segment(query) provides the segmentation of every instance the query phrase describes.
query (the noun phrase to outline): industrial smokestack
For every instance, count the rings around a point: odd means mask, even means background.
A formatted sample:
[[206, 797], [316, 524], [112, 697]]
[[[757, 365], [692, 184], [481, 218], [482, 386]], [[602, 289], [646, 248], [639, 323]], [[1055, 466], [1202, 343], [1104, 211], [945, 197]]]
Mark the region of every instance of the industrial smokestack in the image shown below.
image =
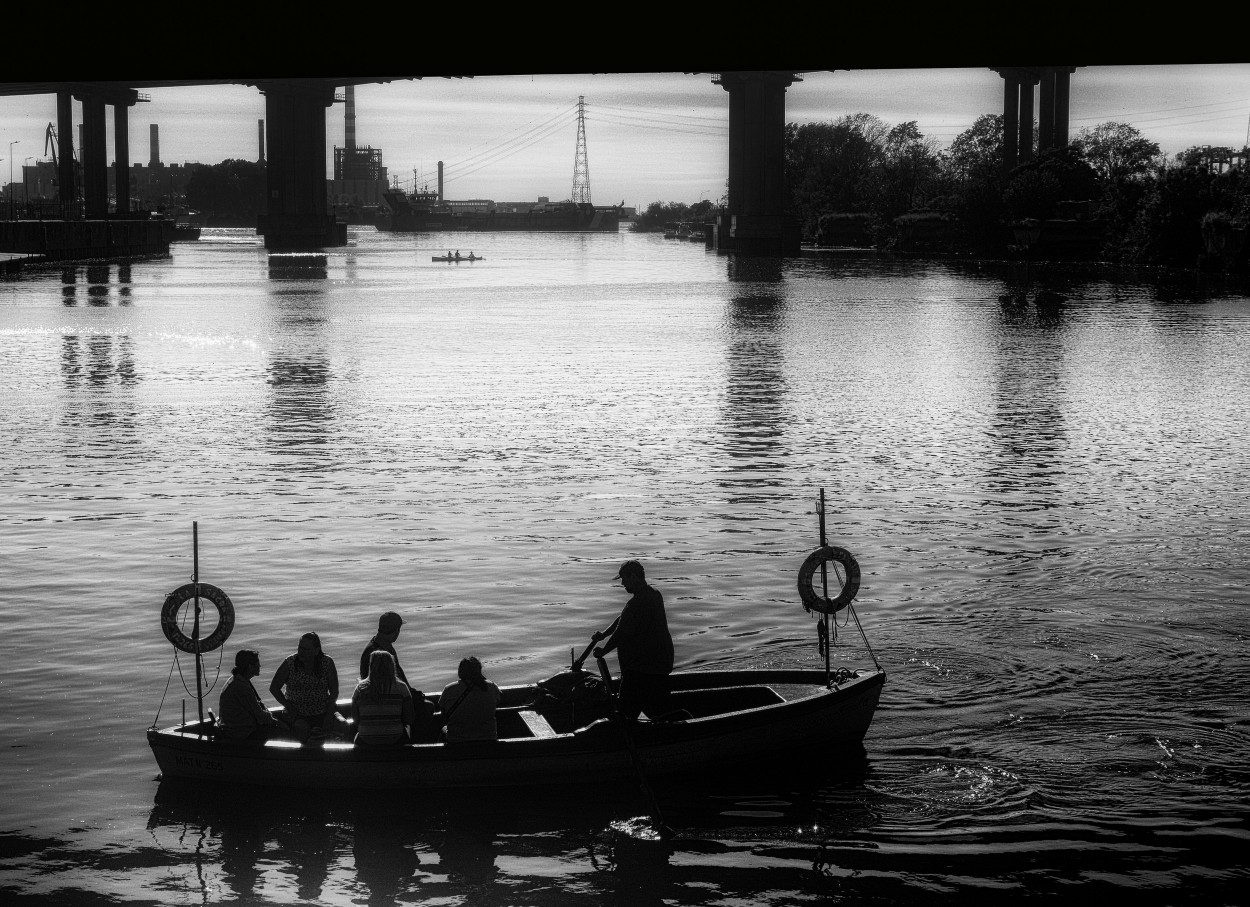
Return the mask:
[[354, 150], [356, 145], [354, 94], [354, 85], [347, 85], [345, 89], [345, 147], [349, 153]]
[[443, 162], [439, 160], [438, 165], [438, 201], [443, 201]]
[[264, 118], [258, 119], [259, 163], [265, 163], [265, 137]]
[[157, 124], [150, 124], [150, 155], [149, 168], [156, 168], [160, 166], [159, 139], [159, 128]]

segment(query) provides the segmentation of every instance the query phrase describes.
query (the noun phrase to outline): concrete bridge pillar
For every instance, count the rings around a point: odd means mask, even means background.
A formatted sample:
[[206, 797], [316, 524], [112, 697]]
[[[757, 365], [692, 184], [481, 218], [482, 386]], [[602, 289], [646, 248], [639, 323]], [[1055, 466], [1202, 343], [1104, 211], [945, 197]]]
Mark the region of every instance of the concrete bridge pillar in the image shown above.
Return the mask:
[[1003, 137], [1002, 138], [1004, 171], [1008, 172], [1019, 163], [1018, 133], [1020, 84], [1014, 70], [1004, 69], [1001, 72], [1004, 82]]
[[57, 92], [57, 160], [58, 198], [60, 203], [62, 219], [72, 219], [78, 216], [77, 202], [78, 194], [77, 177], [75, 165], [72, 93], [68, 90], [62, 90]]
[[785, 89], [799, 78], [793, 72], [721, 72], [713, 80], [729, 93], [729, 163], [727, 205], [714, 230], [713, 244], [718, 249], [771, 254], [798, 254], [801, 240], [798, 219], [786, 213], [787, 198], [785, 180]]
[[1034, 118], [1034, 87], [1039, 85], [1036, 123], [1037, 127], [1036, 152], [1040, 152], [1068, 145], [1070, 90], [1070, 77], [1077, 67], [1003, 67], [994, 69], [1004, 80], [1003, 137], [1003, 171], [1008, 172], [1017, 165], [1033, 159], [1035, 148], [1033, 140]]
[[128, 105], [123, 103], [115, 103], [114, 108], [114, 135], [115, 157], [114, 169], [115, 183], [115, 213], [121, 217], [129, 216], [131, 206], [129, 184]]
[[99, 94], [87, 93], [81, 97], [83, 115], [82, 144], [83, 180], [83, 197], [86, 219], [106, 219], [108, 214], [106, 120], [105, 101]]
[[264, 237], [266, 249], [311, 249], [346, 245], [346, 225], [337, 223], [327, 204], [326, 171], [326, 109], [334, 103], [334, 88], [319, 80], [265, 80], [254, 84], [266, 98], [266, 159], [267, 213], [259, 217], [258, 230]]
[[1020, 70], [1018, 79], [1020, 86], [1020, 98], [1018, 120], [1018, 146], [1020, 163], [1026, 163], [1032, 160], [1034, 156], [1033, 134], [1035, 122], [1034, 117], [1034, 89], [1040, 79], [1033, 70]]
[[59, 194], [64, 218], [77, 216], [77, 189], [74, 162], [74, 136], [72, 100], [76, 98], [82, 103], [82, 198], [85, 217], [89, 219], [105, 219], [109, 217], [106, 106], [110, 104], [114, 106], [114, 146], [116, 201], [116, 214], [125, 217], [130, 213], [129, 180], [128, 108], [139, 100], [138, 92], [131, 89], [98, 90], [81, 84], [57, 94], [57, 139]]

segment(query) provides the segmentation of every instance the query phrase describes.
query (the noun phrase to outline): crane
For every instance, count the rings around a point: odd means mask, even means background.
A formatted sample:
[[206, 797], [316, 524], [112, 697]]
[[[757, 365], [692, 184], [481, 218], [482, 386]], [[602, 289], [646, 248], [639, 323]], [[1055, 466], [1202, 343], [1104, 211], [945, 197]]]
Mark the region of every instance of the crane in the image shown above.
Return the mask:
[[53, 123], [49, 122], [45, 134], [45, 149], [44, 154], [47, 155], [51, 151], [54, 167], [59, 167], [57, 156], [57, 138], [55, 129]]

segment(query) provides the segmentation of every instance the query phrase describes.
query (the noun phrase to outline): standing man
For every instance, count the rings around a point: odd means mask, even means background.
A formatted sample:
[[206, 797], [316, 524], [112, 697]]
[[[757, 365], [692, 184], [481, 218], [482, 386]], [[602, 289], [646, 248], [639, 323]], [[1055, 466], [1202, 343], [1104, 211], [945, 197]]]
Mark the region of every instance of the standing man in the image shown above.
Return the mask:
[[400, 632], [403, 623], [399, 614], [391, 610], [382, 614], [379, 619], [377, 632], [372, 638], [362, 653], [360, 665], [360, 676], [362, 680], [368, 676], [370, 656], [375, 650], [382, 650], [388, 652], [394, 660], [396, 677], [408, 686], [412, 687], [399, 663], [394, 644]]
[[592, 654], [598, 660], [617, 648], [621, 680], [619, 699], [620, 710], [627, 718], [636, 719], [642, 711], [653, 721], [670, 710], [669, 700], [670, 694], [669, 676], [674, 666], [674, 646], [667, 622], [662, 594], [646, 583], [643, 566], [637, 560], [627, 560], [622, 564], [616, 577], [631, 596], [618, 617], [605, 631], [592, 633], [592, 641], [608, 640], [603, 646], [594, 649]]

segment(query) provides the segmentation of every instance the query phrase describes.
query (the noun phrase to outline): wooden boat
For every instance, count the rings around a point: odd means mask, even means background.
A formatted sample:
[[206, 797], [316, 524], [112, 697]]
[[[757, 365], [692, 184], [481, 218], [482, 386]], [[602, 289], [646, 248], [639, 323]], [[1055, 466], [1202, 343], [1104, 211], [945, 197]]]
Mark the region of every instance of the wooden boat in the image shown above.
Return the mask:
[[473, 261], [484, 260], [484, 256], [476, 256], [472, 254], [468, 256], [462, 256], [458, 257], [452, 256], [432, 256], [432, 261], [437, 262], [450, 262]]
[[[496, 713], [498, 740], [446, 743], [438, 739], [439, 713], [419, 742], [381, 747], [338, 741], [240, 741], [216, 735], [211, 709], [205, 719], [202, 698], [194, 721], [148, 730], [147, 739], [165, 780], [327, 789], [411, 789], [545, 785], [669, 775], [709, 774], [730, 767], [758, 768], [769, 763], [807, 758], [826, 765], [859, 750], [874, 715], [886, 676], [863, 637], [874, 669], [832, 670], [829, 645], [823, 645], [823, 669], [759, 669], [682, 671], [671, 674], [672, 710], [656, 719], [625, 720], [615, 709], [618, 684], [600, 658], [598, 676], [581, 669], [595, 641], [564, 671], [543, 682], [503, 687]], [[198, 553], [192, 581], [169, 594], [161, 611], [162, 630], [177, 649], [195, 654], [197, 690], [201, 689], [202, 652], [222, 646], [234, 626], [234, 612], [228, 596], [215, 586], [198, 583]], [[848, 550], [825, 544], [823, 490], [819, 505], [821, 546], [806, 558], [798, 573], [798, 591], [805, 609], [823, 615], [822, 642], [830, 640], [829, 616], [846, 607], [863, 635], [851, 602], [859, 589], [860, 568]], [[200, 601], [215, 604], [220, 617], [216, 630], [200, 639]], [[829, 597], [829, 576], [839, 577], [838, 565], [845, 574], [839, 594]], [[188, 610], [196, 615], [191, 638], [182, 632]], [[337, 711], [350, 722], [350, 698], [337, 702]], [[823, 595], [812, 587], [819, 571]]]
[[[242, 742], [213, 736], [210, 718], [147, 732], [163, 779], [286, 787], [407, 790], [429, 788], [513, 786], [635, 778], [635, 769], [621, 725], [612, 719], [603, 681], [588, 672], [568, 671], [542, 684], [505, 687], [497, 713], [499, 740], [455, 743], [430, 742], [388, 747], [364, 747], [345, 742]], [[827, 760], [861, 745], [872, 719], [886, 675], [877, 668], [828, 681], [824, 670], [755, 670], [680, 672], [672, 674], [674, 707], [684, 713], [674, 720], [629, 722], [628, 729], [640, 763], [649, 776], [682, 775], [805, 757]], [[349, 714], [350, 699], [337, 704], [341, 714]]]

